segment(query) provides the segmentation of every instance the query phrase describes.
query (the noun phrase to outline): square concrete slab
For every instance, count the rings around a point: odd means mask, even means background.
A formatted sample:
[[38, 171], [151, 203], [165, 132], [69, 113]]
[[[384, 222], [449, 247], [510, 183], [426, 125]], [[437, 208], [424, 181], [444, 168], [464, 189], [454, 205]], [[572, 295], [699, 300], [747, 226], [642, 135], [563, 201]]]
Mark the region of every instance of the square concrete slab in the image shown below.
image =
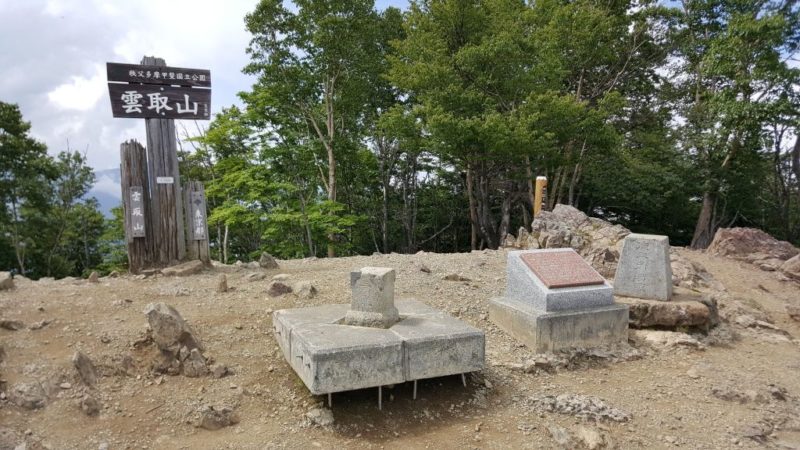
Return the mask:
[[408, 316], [390, 329], [404, 341], [404, 363], [406, 380], [416, 380], [477, 371], [483, 368], [485, 357], [485, 344], [483, 331], [468, 325], [461, 321], [446, 315], [429, 315], [425, 316]]
[[444, 313], [415, 300], [404, 300], [396, 303], [401, 320], [388, 329], [344, 325], [343, 320], [350, 305], [327, 305], [316, 307], [275, 311], [273, 317], [276, 340], [290, 365], [312, 393], [316, 395], [393, 384], [420, 379], [464, 373], [483, 369], [485, 359], [485, 339], [483, 331], [468, 325]]
[[291, 356], [290, 363], [312, 394], [317, 395], [404, 382], [403, 341], [398, 335], [386, 329], [327, 324], [323, 323], [307, 323], [293, 328], [291, 334]]
[[529, 303], [519, 301], [518, 299], [494, 298], [489, 301], [489, 315], [491, 321], [523, 343], [537, 353], [543, 353], [579, 347], [591, 347], [626, 342], [628, 326], [628, 306], [616, 304], [568, 311], [547, 312], [534, 309]]
[[[613, 296], [613, 288], [587, 263], [572, 248], [507, 252], [507, 280], [506, 297], [510, 299], [516, 299], [524, 303], [529, 303], [535, 309], [541, 311], [561, 311], [612, 305], [614, 301]], [[560, 277], [558, 285], [570, 284], [569, 280], [578, 284], [590, 282], [596, 283], [599, 278], [599, 284], [594, 284], [559, 288], [546, 286], [525, 260], [530, 255], [541, 255], [544, 254], [554, 254], [569, 255], [566, 259], [574, 265], [579, 265], [580, 269], [573, 269], [572, 272], [579, 274], [573, 277], [569, 276]], [[549, 273], [559, 269], [566, 271], [570, 271], [559, 264], [539, 268]], [[543, 258], [542, 266], [553, 258]], [[563, 262], [564, 257], [559, 257], [559, 261]]]

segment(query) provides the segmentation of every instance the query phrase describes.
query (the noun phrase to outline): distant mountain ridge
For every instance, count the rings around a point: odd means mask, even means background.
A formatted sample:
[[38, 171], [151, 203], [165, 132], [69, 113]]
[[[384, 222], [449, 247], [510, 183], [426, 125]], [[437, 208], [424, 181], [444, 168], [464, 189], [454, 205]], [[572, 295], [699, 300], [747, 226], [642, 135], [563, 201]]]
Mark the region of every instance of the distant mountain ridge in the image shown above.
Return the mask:
[[95, 183], [87, 194], [87, 197], [95, 197], [98, 201], [100, 210], [106, 218], [112, 218], [111, 209], [121, 204], [120, 172], [118, 168], [113, 169], [99, 170], [95, 170]]

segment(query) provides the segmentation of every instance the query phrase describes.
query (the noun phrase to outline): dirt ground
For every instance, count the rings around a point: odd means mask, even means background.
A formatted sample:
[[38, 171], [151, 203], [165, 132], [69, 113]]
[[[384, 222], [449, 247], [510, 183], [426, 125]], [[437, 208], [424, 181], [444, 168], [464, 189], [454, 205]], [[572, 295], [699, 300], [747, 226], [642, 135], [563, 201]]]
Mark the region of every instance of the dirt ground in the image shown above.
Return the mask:
[[[800, 323], [791, 319], [784, 309], [787, 304], [800, 305], [800, 285], [740, 262], [684, 250], [677, 251], [707, 269], [728, 291], [719, 311], [727, 320], [708, 337], [700, 335], [693, 343], [668, 346], [650, 345], [634, 338], [625, 347], [560, 355], [560, 365], [532, 353], [488, 321], [487, 300], [502, 293], [505, 285], [505, 250], [454, 254], [381, 255], [344, 258], [280, 261], [281, 269], [267, 270], [265, 279], [251, 282], [245, 277], [256, 269], [227, 271], [228, 293], [215, 292], [221, 268], [188, 277], [104, 278], [94, 284], [84, 280], [18, 281], [15, 290], [0, 292], [0, 319], [21, 321], [26, 327], [16, 331], [0, 329], [0, 343], [6, 354], [0, 366], [0, 424], [13, 445], [25, 442], [28, 449], [148, 449], [379, 448], [396, 449], [608, 447], [613, 448], [800, 448]], [[326, 399], [311, 396], [284, 360], [273, 337], [270, 312], [280, 309], [349, 301], [349, 270], [365, 266], [385, 266], [397, 269], [396, 298], [416, 298], [486, 331], [486, 369], [468, 376], [466, 389], [458, 376], [420, 381], [418, 400], [412, 400], [411, 383], [384, 389], [383, 411], [378, 410], [376, 388], [333, 395], [334, 425], [323, 427], [309, 423], [305, 414]], [[151, 371], [153, 345], [136, 345], [146, 333], [145, 306], [154, 301], [174, 306], [195, 329], [206, 346], [206, 356], [231, 368], [234, 374], [223, 378], [160, 375]], [[626, 421], [585, 418], [578, 411], [548, 411], [540, 399], [560, 395], [589, 396], [626, 415]], [[34, 381], [50, 386], [46, 406], [31, 411], [12, 404], [6, 394], [15, 384]], [[310, 280], [320, 293], [311, 300], [291, 294], [271, 299], [265, 292], [272, 275], [287, 273], [291, 282]], [[234, 407], [240, 423], [211, 432], [195, 426], [195, 414], [205, 405]], [[91, 357], [103, 375], [94, 388], [82, 385], [70, 361], [77, 349]], [[78, 403], [88, 393], [102, 404], [99, 416], [83, 415]], [[732, 320], [743, 306], [768, 326], [751, 326]], [[118, 369], [123, 356], [131, 355], [135, 366], [129, 375]], [[470, 281], [443, 281], [444, 274], [459, 273]]]

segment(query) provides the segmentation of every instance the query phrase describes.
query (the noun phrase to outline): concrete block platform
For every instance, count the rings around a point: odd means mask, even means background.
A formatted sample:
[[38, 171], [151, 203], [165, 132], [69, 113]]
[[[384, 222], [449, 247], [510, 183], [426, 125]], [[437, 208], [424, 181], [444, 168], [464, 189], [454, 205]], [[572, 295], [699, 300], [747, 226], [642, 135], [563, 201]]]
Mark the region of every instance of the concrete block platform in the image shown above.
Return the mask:
[[528, 302], [502, 297], [489, 300], [489, 316], [491, 321], [510, 334], [537, 353], [545, 353], [579, 347], [592, 347], [627, 342], [629, 305], [615, 304], [572, 310], [542, 311], [536, 309]]
[[318, 395], [394, 384], [428, 378], [465, 373], [483, 369], [485, 358], [485, 339], [484, 332], [416, 300], [402, 300], [395, 303], [401, 320], [387, 329], [342, 324], [351, 305], [344, 304], [274, 311], [273, 324], [276, 339], [285, 357], [312, 394]]

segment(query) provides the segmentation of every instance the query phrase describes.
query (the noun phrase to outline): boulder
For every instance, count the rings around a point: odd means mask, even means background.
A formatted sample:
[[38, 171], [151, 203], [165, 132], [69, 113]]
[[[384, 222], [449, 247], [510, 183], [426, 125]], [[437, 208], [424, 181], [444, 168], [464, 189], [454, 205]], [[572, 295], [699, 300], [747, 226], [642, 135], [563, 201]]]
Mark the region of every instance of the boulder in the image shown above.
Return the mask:
[[80, 351], [76, 351], [72, 358], [72, 363], [83, 383], [89, 386], [94, 386], [97, 381], [97, 372], [95, 367], [90, 358]]
[[280, 267], [277, 262], [272, 255], [266, 252], [263, 252], [260, 258], [258, 263], [261, 268], [268, 269], [276, 269]]
[[800, 253], [782, 263], [780, 267], [780, 271], [788, 277], [800, 282]]
[[760, 260], [761, 264], [770, 267], [775, 265], [775, 260], [786, 261], [800, 253], [800, 249], [785, 241], [778, 240], [761, 230], [753, 228], [737, 228], [720, 228], [716, 233], [712, 242], [707, 250], [709, 254], [728, 257], [753, 263]]
[[293, 292], [292, 287], [285, 283], [281, 281], [272, 281], [268, 286], [267, 290], [267, 294], [271, 297], [276, 297], [291, 293]]
[[11, 272], [4, 271], [0, 273], [0, 290], [6, 290], [14, 288], [14, 280], [12, 276]]
[[98, 283], [99, 281], [99, 276], [98, 272], [94, 271], [89, 275], [88, 280], [91, 283]]
[[45, 406], [47, 399], [45, 391], [42, 385], [38, 382], [32, 382], [28, 383], [18, 383], [11, 387], [9, 394], [9, 398], [12, 403], [19, 407], [32, 410], [41, 408]]
[[182, 372], [185, 376], [193, 378], [209, 375], [210, 371], [206, 363], [205, 357], [200, 352], [197, 348], [190, 350], [188, 357], [182, 362]]
[[300, 298], [305, 299], [310, 299], [314, 298], [317, 294], [317, 290], [315, 286], [309, 281], [300, 281], [294, 285], [293, 290]]
[[266, 274], [262, 272], [253, 272], [255, 273], [251, 273], [246, 276], [247, 281], [252, 282], [264, 280], [266, 278]]
[[203, 270], [204, 266], [203, 262], [199, 260], [193, 260], [184, 263], [168, 267], [160, 270], [163, 276], [186, 276], [193, 275], [199, 273]]
[[152, 333], [154, 341], [161, 350], [172, 352], [176, 354], [182, 347], [186, 347], [190, 351], [196, 348], [202, 351], [204, 348], [201, 342], [194, 332], [192, 328], [187, 324], [178, 311], [171, 306], [164, 303], [152, 303], [147, 305], [144, 313], [147, 317]]
[[719, 323], [719, 319], [716, 300], [711, 297], [703, 297], [681, 293], [668, 302], [627, 297], [616, 297], [617, 302], [629, 305], [629, 325], [634, 328], [689, 329], [708, 330]]
[[312, 425], [316, 425], [322, 427], [328, 427], [334, 424], [334, 417], [331, 410], [326, 408], [321, 408], [313, 408], [306, 413], [306, 418]]

